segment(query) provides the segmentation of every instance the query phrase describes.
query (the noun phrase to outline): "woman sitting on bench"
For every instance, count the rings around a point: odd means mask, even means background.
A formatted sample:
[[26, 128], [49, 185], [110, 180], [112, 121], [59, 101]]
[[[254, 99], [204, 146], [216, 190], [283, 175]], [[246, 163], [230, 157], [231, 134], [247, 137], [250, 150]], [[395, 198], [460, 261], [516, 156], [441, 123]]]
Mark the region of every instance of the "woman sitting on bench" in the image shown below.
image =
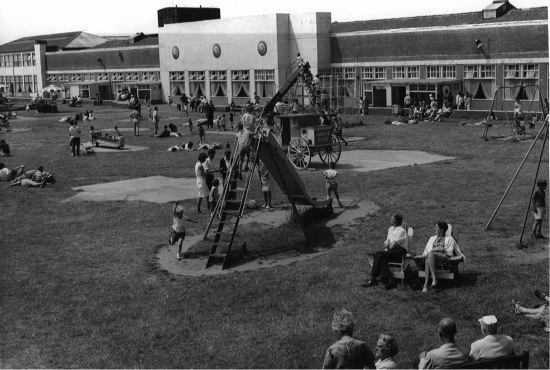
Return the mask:
[[427, 294], [428, 290], [428, 284], [431, 274], [432, 278], [432, 283], [431, 285], [434, 289], [437, 285], [436, 272], [436, 266], [446, 269], [450, 266], [452, 257], [457, 256], [466, 257], [461, 253], [455, 240], [452, 236], [446, 236], [448, 225], [445, 221], [438, 221], [435, 226], [437, 235], [431, 237], [428, 242], [422, 255], [425, 262], [425, 280], [422, 292]]

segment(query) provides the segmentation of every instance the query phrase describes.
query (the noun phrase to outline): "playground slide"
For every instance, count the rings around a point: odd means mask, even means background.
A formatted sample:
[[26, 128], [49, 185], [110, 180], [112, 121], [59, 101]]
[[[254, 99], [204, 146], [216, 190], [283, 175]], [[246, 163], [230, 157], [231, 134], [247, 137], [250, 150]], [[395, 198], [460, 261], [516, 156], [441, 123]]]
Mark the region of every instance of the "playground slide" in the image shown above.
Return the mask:
[[258, 157], [265, 165], [274, 179], [282, 190], [286, 194], [290, 201], [298, 205], [307, 205], [317, 207], [327, 206], [331, 207], [332, 203], [332, 199], [317, 200], [309, 196], [302, 180], [291, 162], [282, 148], [278, 143], [274, 135], [270, 132], [265, 140], [260, 144], [258, 152]]

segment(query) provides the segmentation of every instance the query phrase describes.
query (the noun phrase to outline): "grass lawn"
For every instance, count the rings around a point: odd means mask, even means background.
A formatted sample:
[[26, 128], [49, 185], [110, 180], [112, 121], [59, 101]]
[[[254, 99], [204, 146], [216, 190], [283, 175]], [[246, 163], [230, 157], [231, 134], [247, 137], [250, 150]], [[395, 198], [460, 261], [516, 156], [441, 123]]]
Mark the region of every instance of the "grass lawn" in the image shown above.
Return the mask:
[[[420, 150], [457, 159], [370, 172], [340, 171], [340, 195], [373, 201], [382, 209], [355, 227], [334, 231], [344, 241], [331, 252], [305, 262], [254, 271], [203, 278], [175, 276], [161, 270], [155, 260], [155, 252], [166, 243], [173, 205], [131, 201], [99, 202], [61, 202], [75, 194], [71, 187], [151, 176], [192, 177], [198, 152], [165, 152], [169, 146], [189, 140], [198, 141], [198, 135], [164, 139], [152, 138], [152, 129], [137, 138], [127, 131], [126, 144], [149, 147], [142, 151], [69, 157], [67, 123], [57, 122], [61, 116], [84, 110], [63, 107], [64, 113], [42, 115], [22, 111], [11, 133], [0, 132], [12, 148], [13, 156], [1, 159], [10, 169], [22, 163], [30, 169], [43, 165], [56, 175], [57, 183], [42, 189], [16, 188], [0, 182], [0, 329], [0, 367], [11, 368], [320, 368], [327, 347], [335, 341], [330, 326], [333, 311], [344, 306], [357, 316], [356, 336], [374, 348], [379, 333], [395, 334], [400, 348], [396, 359], [400, 367], [409, 367], [416, 356], [430, 345], [438, 347], [437, 324], [444, 315], [456, 319], [458, 326], [457, 344], [466, 351], [481, 335], [477, 321], [482, 315], [495, 314], [500, 322], [500, 332], [513, 337], [517, 351], [529, 350], [532, 368], [549, 368], [549, 338], [538, 322], [515, 316], [510, 302], [513, 297], [528, 306], [536, 304], [533, 288], [549, 291], [548, 241], [530, 239], [531, 213], [524, 240], [529, 248], [516, 249], [540, 151], [540, 142], [529, 159], [488, 232], [482, 231], [530, 144], [507, 141], [481, 141], [482, 128], [453, 121], [397, 126], [382, 124], [389, 117], [377, 116], [360, 117], [364, 124], [343, 130], [346, 136], [366, 136], [366, 141], [342, 149], [352, 149], [397, 149]], [[392, 214], [399, 212], [415, 230], [413, 249], [420, 253], [439, 219], [460, 227], [460, 247], [468, 260], [461, 266], [462, 280], [456, 287], [448, 283], [440, 293], [422, 294], [403, 285], [391, 291], [360, 286], [370, 272], [365, 254], [380, 249]], [[128, 109], [103, 107], [95, 109], [95, 129], [131, 128]], [[312, 196], [324, 196], [324, 182], [319, 171], [300, 172]], [[208, 222], [207, 215], [195, 216], [195, 200], [185, 201], [186, 212], [200, 223], [188, 225], [192, 234], [201, 232]], [[283, 249], [296, 242], [300, 229], [284, 228], [290, 235], [264, 235], [265, 239], [281, 243]], [[160, 105], [161, 124], [184, 122], [179, 112]], [[232, 141], [232, 137], [207, 131], [207, 140], [223, 142]], [[492, 127], [489, 136], [510, 135], [509, 127]], [[548, 178], [548, 153], [546, 149], [539, 177]], [[287, 202], [278, 189], [274, 191], [274, 203]], [[249, 195], [259, 201], [262, 195], [257, 185]], [[359, 117], [344, 117], [344, 121], [357, 122]], [[141, 128], [152, 128], [151, 121], [144, 121]], [[542, 232], [549, 235], [546, 220]], [[87, 134], [88, 123], [80, 126]]]

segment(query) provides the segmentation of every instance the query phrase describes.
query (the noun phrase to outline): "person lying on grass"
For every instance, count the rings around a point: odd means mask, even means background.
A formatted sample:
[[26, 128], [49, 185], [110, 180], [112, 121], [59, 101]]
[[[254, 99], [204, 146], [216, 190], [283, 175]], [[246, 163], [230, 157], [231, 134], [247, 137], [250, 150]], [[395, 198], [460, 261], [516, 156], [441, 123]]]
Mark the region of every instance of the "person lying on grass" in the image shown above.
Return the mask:
[[391, 279], [389, 268], [389, 262], [397, 261], [397, 262], [401, 261], [402, 256], [406, 254], [408, 250], [408, 241], [407, 232], [402, 225], [403, 221], [403, 216], [399, 214], [394, 214], [391, 219], [391, 225], [388, 229], [387, 238], [384, 242], [384, 251], [377, 251], [374, 256], [371, 274], [371, 278], [369, 282], [363, 285], [365, 287], [370, 287], [378, 284], [378, 276], [385, 285], [385, 289], [391, 289], [396, 287], [396, 284]]
[[174, 206], [173, 211], [173, 223], [170, 234], [169, 243], [172, 245], [176, 243], [179, 239], [179, 243], [177, 255], [177, 259], [181, 261], [181, 254], [182, 246], [186, 233], [184, 222], [185, 219], [190, 222], [197, 223], [197, 221], [191, 219], [183, 213], [183, 207], [180, 203], [180, 201], [177, 201]]
[[550, 313], [549, 309], [550, 299], [548, 295], [546, 295], [539, 290], [535, 290], [536, 297], [543, 301], [543, 304], [539, 304], [532, 308], [522, 307], [518, 301], [512, 300], [514, 311], [516, 315], [523, 315], [528, 318], [541, 321], [544, 325], [544, 332], [550, 332], [550, 327], [549, 323], [550, 319]]
[[0, 181], [12, 181], [23, 174], [25, 166], [23, 165], [19, 166], [14, 169], [10, 170], [3, 164], [5, 163], [0, 163]]
[[192, 146], [194, 145], [193, 142], [186, 142], [181, 145], [175, 145], [167, 149], [167, 151], [175, 152], [180, 151], [186, 150], [187, 151], [192, 151], [197, 150]]
[[362, 369], [366, 368], [375, 369], [374, 361], [374, 357], [368, 345], [364, 342], [353, 338], [353, 333], [355, 325], [355, 318], [352, 313], [344, 309], [334, 313], [331, 327], [338, 340], [332, 345], [328, 349], [325, 356], [322, 369]]
[[435, 226], [435, 228], [437, 235], [431, 237], [428, 242], [422, 255], [425, 265], [425, 280], [422, 292], [427, 294], [430, 275], [432, 278], [431, 288], [437, 288], [437, 279], [435, 273], [437, 267], [444, 269], [446, 269], [450, 267], [452, 257], [459, 256], [465, 259], [465, 256], [460, 251], [458, 245], [452, 236], [445, 236], [448, 229], [448, 224], [443, 221], [438, 221]]
[[44, 187], [48, 183], [55, 183], [54, 177], [52, 173], [45, 172], [43, 166], [39, 166], [37, 170], [31, 170], [26, 172], [22, 175], [14, 179], [10, 184], [10, 186], [14, 186], [19, 185], [26, 187]]

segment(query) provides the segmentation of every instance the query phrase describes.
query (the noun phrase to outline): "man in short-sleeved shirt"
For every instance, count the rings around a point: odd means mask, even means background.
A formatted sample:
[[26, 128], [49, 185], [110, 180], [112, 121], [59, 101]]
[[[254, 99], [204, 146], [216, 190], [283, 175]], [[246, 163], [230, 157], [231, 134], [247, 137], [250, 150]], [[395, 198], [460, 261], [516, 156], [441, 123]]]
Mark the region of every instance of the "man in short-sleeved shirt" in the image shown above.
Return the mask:
[[485, 337], [471, 344], [471, 348], [469, 356], [471, 360], [490, 359], [515, 355], [515, 350], [513, 341], [511, 337], [497, 333], [497, 318], [493, 315], [488, 316], [485, 316], [479, 319], [482, 334], [486, 335]]

